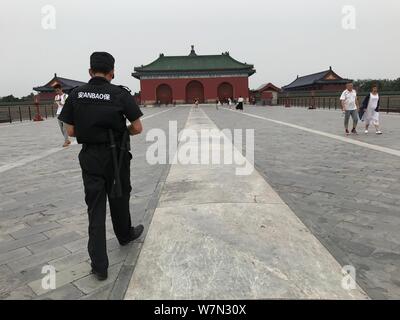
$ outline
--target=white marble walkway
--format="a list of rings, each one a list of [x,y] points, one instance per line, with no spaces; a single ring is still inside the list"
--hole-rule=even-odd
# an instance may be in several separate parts
[[[342,286],[343,277],[340,265],[310,232],[257,171],[245,176],[236,175],[236,165],[184,165],[179,163],[172,165],[130,283],[125,299],[269,299],[273,298],[296,299],[364,299],[368,298],[358,286],[352,290],[345,290]],[[198,132],[203,129],[218,129],[201,109],[192,110],[185,128]],[[201,149],[201,153],[219,147],[214,140],[207,149]],[[238,150],[234,149],[235,156],[243,157]],[[178,149],[185,145],[181,143]]]

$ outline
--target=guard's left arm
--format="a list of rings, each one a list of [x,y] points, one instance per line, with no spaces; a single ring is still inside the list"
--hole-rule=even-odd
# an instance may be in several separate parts
[[[134,121],[128,126],[128,130],[130,134],[131,135],[135,135],[139,134],[143,131],[143,127],[140,119],[138,119]]]
[[[131,124],[128,126],[128,130],[130,134],[131,135],[135,135],[140,134],[143,130],[142,122],[141,122],[140,118],[143,114],[133,98],[130,93],[126,91],[123,98],[124,104],[124,114]]]

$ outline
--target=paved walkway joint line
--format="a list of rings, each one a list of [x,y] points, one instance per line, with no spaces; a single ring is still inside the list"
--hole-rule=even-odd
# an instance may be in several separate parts
[[[321,131],[308,128],[290,123],[272,119],[253,114],[237,111],[225,108],[222,108],[225,110],[242,114],[251,117],[263,120],[282,125],[297,129],[311,133],[323,136],[340,141],[371,149],[372,150],[383,152],[395,156],[400,157],[400,150],[397,150],[389,148],[368,143],[351,139],[350,137],[346,137],[333,134]]]
[[[178,163],[172,165],[130,283],[124,299],[243,299],[288,298],[345,299],[368,298],[358,286],[352,290],[342,289],[342,279],[341,266],[309,231],[264,179],[254,170],[250,176],[235,176],[235,165],[183,165]],[[218,129],[200,108],[190,112],[186,127],[198,132],[202,129]],[[208,148],[215,148],[218,142],[214,139]],[[238,157],[242,156],[238,150],[234,150]]]
[[[60,151],[62,151],[66,149],[62,147],[56,147],[58,148],[53,148],[45,151],[40,154],[27,157],[18,161],[0,166],[0,173],[2,173],[15,168],[20,167],[32,162],[42,159]],[[173,110],[178,107],[174,107],[169,109],[161,111],[155,113],[141,118],[142,121],[159,115]],[[77,145],[77,144],[76,140],[74,140],[71,145]],[[30,123],[25,123],[28,124],[32,124],[32,122],[28,122]]]

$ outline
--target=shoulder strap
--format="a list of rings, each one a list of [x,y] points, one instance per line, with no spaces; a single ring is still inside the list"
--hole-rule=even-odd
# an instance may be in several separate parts
[[[69,89],[67,94],[69,94],[75,89],[79,87],[80,86],[77,86],[73,87]],[[65,92],[64,94],[66,94]]]
[[[125,90],[130,93],[131,93],[131,91],[128,87],[121,85],[117,86],[120,87],[120,88]]]

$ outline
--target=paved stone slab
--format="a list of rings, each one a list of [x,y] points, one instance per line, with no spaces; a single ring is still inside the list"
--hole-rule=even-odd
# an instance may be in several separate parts
[[[134,266],[136,263],[140,252],[142,248],[142,243],[134,242],[131,246],[127,257],[124,264],[127,266]]]
[[[206,173],[203,165],[193,165],[184,170],[175,170],[171,171],[164,188],[160,201],[159,206],[164,207],[178,205],[187,205],[199,203],[211,202],[218,203],[222,202],[231,203],[239,202],[258,203],[282,203],[282,200],[274,193],[269,185],[265,184],[263,180],[259,179],[254,180],[254,175],[244,176],[238,179],[235,173],[236,167],[232,165],[220,166],[208,166]],[[222,169],[226,173],[228,181],[215,179]],[[240,190],[246,190],[246,193],[240,192]],[[239,192],[242,194],[238,197]]]
[[[217,111],[213,108],[203,108],[220,128],[256,128],[256,165],[265,178],[308,228],[341,264],[353,264],[356,268],[358,282],[372,298],[395,298],[399,296],[400,275],[397,257],[400,253],[399,222],[400,166],[389,157],[373,151],[332,141],[290,128],[250,118],[222,110]],[[26,283],[39,279],[42,264],[52,258],[60,271],[85,262],[87,218],[85,205],[83,201],[80,171],[76,158],[80,147],[73,146],[67,149],[36,162],[0,175],[0,254],[37,244],[36,239],[54,238],[66,233],[75,231],[83,236],[82,240],[65,243],[71,250],[48,250],[46,254],[23,257],[0,267],[0,298],[17,297],[28,298],[35,294]],[[26,124],[23,131],[15,126],[1,128],[0,141],[0,166],[52,148],[58,148],[61,137],[51,133],[59,131],[56,122],[49,121],[41,124]],[[152,208],[158,202],[150,197],[150,191],[158,189],[162,166],[148,166],[145,159],[146,147],[143,136],[134,137],[134,159],[132,167],[133,186],[132,217],[134,223],[150,223],[152,215],[146,212],[146,201]],[[336,134],[342,134],[342,120],[340,112],[312,111],[297,109],[247,107],[245,111],[270,118]],[[382,115],[384,136],[363,135],[348,138],[392,148],[400,149],[397,138],[400,131],[398,116]],[[183,119],[186,111],[179,108],[175,111],[151,118],[151,125],[145,124],[145,131],[152,127],[166,128],[166,119]],[[135,247],[127,256],[119,275],[129,274],[135,264],[140,248]],[[118,281],[82,297],[104,298],[111,297]],[[117,265],[124,258],[124,253],[112,253],[119,248],[112,232],[108,232],[110,254]],[[208,174],[196,172],[194,168],[182,183],[188,186],[201,187],[202,181],[196,177]],[[234,201],[218,182],[209,186],[227,201]],[[58,223],[61,227],[38,232],[31,228],[50,223]],[[184,205],[184,197],[174,199],[172,194],[165,198],[163,210],[168,210],[173,200],[178,200]],[[200,197],[198,205],[202,206],[203,200],[215,200],[213,192]],[[22,237],[15,240],[10,234],[23,230]],[[29,134],[40,129],[41,144],[37,145],[37,135]],[[180,180],[179,175],[174,182],[170,174],[171,187],[175,187]],[[188,190],[186,194],[196,200],[196,192]],[[246,205],[259,205],[248,197]],[[125,290],[121,278],[119,294]],[[62,184],[64,188],[54,188],[55,184]],[[219,204],[212,201],[206,205]],[[20,264],[24,270],[17,271]],[[70,283],[63,287],[69,288]]]
[[[8,241],[15,240],[8,234],[0,234],[0,239],[1,243]]]
[[[87,251],[86,248],[81,250],[80,250],[72,254],[68,254],[60,258],[55,259],[48,262],[50,263],[47,264],[54,266],[58,272],[59,271],[69,268],[82,262],[87,261],[89,260],[89,256]]]
[[[65,248],[72,252],[74,252],[87,248],[88,241],[88,237],[86,237],[73,241],[72,241],[64,245]]]
[[[45,263],[43,264],[39,264],[29,268],[23,270],[18,272],[16,272],[16,274],[21,275],[23,280],[24,284],[27,284],[31,282],[40,278],[43,278],[44,274],[42,273],[43,271],[43,266],[47,266],[48,264],[49,263]]]
[[[10,251],[6,252],[7,253],[0,254],[0,264],[2,264],[11,263],[11,262],[22,258],[28,256],[32,255],[32,254],[28,249],[24,248],[21,248]]]
[[[8,254],[4,259],[10,264],[4,265],[6,272],[0,282],[0,299],[9,297],[34,298],[40,293],[39,298],[46,297],[54,299],[75,299],[87,296],[94,298],[108,297],[115,283],[85,295],[71,283],[77,279],[67,273],[81,264],[89,261],[87,250],[87,209],[84,200],[81,172],[77,158],[80,148],[77,144],[61,150],[62,138],[56,121],[46,121],[42,123],[26,123],[23,127],[11,126],[0,128],[0,255]],[[144,109],[144,134],[132,138],[132,150],[133,158],[131,170],[133,188],[131,210],[133,224],[137,224],[150,216],[145,214],[148,206],[157,191],[165,169],[169,165],[159,164],[150,166],[146,160],[146,151],[149,144],[146,140],[146,132],[153,128],[159,128],[168,133],[168,120],[178,120],[178,129],[184,126],[189,110],[185,108],[155,108],[151,110]],[[39,291],[33,291],[29,285],[42,278],[41,270],[44,265],[51,263],[61,275],[61,280],[69,282],[48,295]],[[131,253],[126,248],[120,248],[113,232],[109,215],[107,219],[107,246],[111,266],[123,265],[129,255],[130,262],[138,253],[136,249]],[[119,286],[119,297],[123,296],[123,286]],[[33,158],[38,159],[33,162],[26,161]],[[10,170],[16,163],[20,166]],[[23,294],[24,288],[28,294]],[[14,250],[20,250],[10,254]]]
[[[282,106],[266,107],[256,106],[258,107],[247,106],[245,112],[261,115],[265,115],[276,120],[288,122],[309,128],[335,134],[343,135],[344,129],[343,123],[344,119],[341,110],[325,110],[321,109],[313,110],[308,110],[305,108],[285,108]],[[364,134],[365,124],[360,121],[358,125],[359,136],[349,138],[357,140],[395,149],[400,150],[400,143],[397,138],[400,133],[400,128],[398,125],[400,115],[395,113],[389,114],[381,111],[380,119],[383,135],[379,136],[375,134],[375,130],[371,127],[368,135]],[[208,109],[213,112],[212,108]]]
[[[16,123],[5,126],[0,124],[0,167],[8,164],[26,159],[28,157],[42,154],[49,149],[60,148],[64,141],[64,139],[60,132],[57,120],[56,118],[49,118],[44,121],[38,122],[27,121],[22,124]],[[141,108],[145,118],[161,111],[170,110],[173,108],[162,108],[153,110],[150,108]],[[42,143],[37,143],[39,141]]]
[[[134,270],[134,266],[127,265],[123,264],[121,268],[109,295],[107,298],[111,300],[121,300],[123,299],[128,288],[129,283],[133,272]]]
[[[44,266],[48,261],[67,255],[69,251],[61,247],[56,247],[58,248],[53,248],[47,251],[35,254],[31,254],[28,256],[18,260],[9,262],[8,265],[14,272],[19,272],[37,266]]]
[[[27,246],[28,245],[36,243],[47,239],[46,235],[40,234],[33,234],[35,235],[25,237],[21,239],[17,240],[12,240],[8,241],[0,242],[0,254],[11,250]]]
[[[49,230],[57,228],[61,227],[60,226],[59,224],[54,222],[50,222],[50,223],[41,224],[36,226],[28,227],[15,232],[11,233],[11,236],[17,239],[18,239]]]
[[[102,287],[98,289],[87,295],[85,295],[79,300],[105,300],[109,299],[110,294],[113,287],[113,284],[109,284],[107,285]]]
[[[57,247],[69,242],[73,241],[77,239],[81,239],[82,235],[74,231],[71,231],[52,238],[46,240],[32,245],[27,246],[28,249],[34,253],[38,253],[49,250],[53,248]]]
[[[37,297],[36,299],[39,300],[75,300],[80,299],[83,295],[84,297],[84,293],[77,288],[71,284],[66,284],[66,285],[60,288],[53,290],[50,292],[46,294]]]
[[[167,187],[174,183],[182,181],[181,188],[175,187],[174,192],[177,202],[168,206],[162,201],[156,210],[126,295],[125,299],[230,299],[297,298],[336,298],[347,299],[358,298],[363,299],[367,296],[358,288],[352,291],[346,291],[341,286],[341,266],[307,229],[290,209],[255,170],[249,177],[235,176],[230,165],[224,165],[209,175],[210,166],[204,165],[200,168],[196,178],[202,183],[189,185],[196,188],[190,192],[200,195],[196,200],[188,194],[186,180],[192,173],[189,165],[172,165],[160,200],[171,194]],[[210,203],[208,194],[204,188],[221,181],[231,193],[242,181],[248,188],[241,188],[232,202]],[[196,111],[190,114],[186,127],[198,131],[202,128],[215,127],[203,112]],[[262,202],[248,201],[258,195],[259,189]],[[186,202],[187,195],[193,203]],[[204,191],[208,196],[201,196]]]
[[[74,282],[74,285],[86,294],[92,293],[94,291],[100,289],[100,288],[110,284],[113,284],[117,278],[121,268],[121,264],[117,264],[109,268],[108,274],[108,278],[104,281],[99,282],[93,275],[89,275],[78,280]]]
[[[25,300],[32,299],[36,297],[35,293],[33,292],[29,286],[25,285],[20,287],[19,287],[10,292],[10,294],[4,299],[7,300]]]
[[[4,265],[0,265],[0,299],[4,299],[8,297],[15,289],[19,287],[23,284],[21,279],[18,275],[14,274],[10,268],[8,266]]]
[[[275,123],[247,116],[246,113],[290,123],[342,136],[343,119],[340,112],[318,110],[314,112],[301,108],[265,107],[246,107],[244,114],[212,108],[203,108],[220,128],[255,129],[255,162],[258,170],[309,229],[342,265],[351,265],[355,267],[358,282],[372,299],[395,299],[400,297],[400,293],[398,265],[388,260],[376,258],[376,252],[387,252],[394,255],[400,253],[400,237],[397,227],[400,221],[397,198],[393,195],[400,194],[400,169],[398,157],[359,146],[350,144]],[[399,115],[382,115],[382,121],[384,136],[368,135],[351,136],[347,138],[400,150],[397,138],[400,128],[397,124]]]
[[[91,269],[90,263],[83,262],[79,264],[56,273],[56,284],[57,288],[60,288],[67,284],[84,277],[90,273]],[[42,278],[37,280],[33,281],[28,284],[35,293],[40,296],[41,295],[53,291],[50,289],[46,289],[42,287]]]

